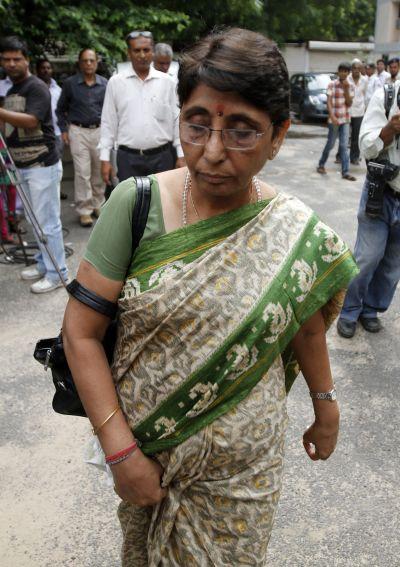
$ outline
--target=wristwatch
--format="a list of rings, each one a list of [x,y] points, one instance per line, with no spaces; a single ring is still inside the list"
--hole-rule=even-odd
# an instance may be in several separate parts
[[[312,399],[325,400],[332,402],[336,401],[337,397],[337,392],[335,388],[334,386],[334,388],[327,392],[322,393],[318,392],[311,392],[310,390],[310,395]]]

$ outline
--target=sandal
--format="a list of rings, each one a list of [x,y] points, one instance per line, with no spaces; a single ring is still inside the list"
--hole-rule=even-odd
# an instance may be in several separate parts
[[[344,175],[342,175],[342,177],[343,179],[351,181],[356,181],[356,177],[352,176],[352,175],[348,173]]]

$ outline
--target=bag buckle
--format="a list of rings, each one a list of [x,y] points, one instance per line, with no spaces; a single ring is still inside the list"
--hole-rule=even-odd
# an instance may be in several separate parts
[[[44,364],[44,370],[47,371],[49,367],[50,358],[52,351],[52,350],[50,347],[47,351]]]

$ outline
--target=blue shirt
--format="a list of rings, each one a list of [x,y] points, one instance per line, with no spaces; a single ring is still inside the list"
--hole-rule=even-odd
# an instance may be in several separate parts
[[[58,101],[56,113],[58,120],[58,124],[62,132],[67,131],[68,123],[75,123],[87,126],[95,124],[100,124],[102,110],[107,82],[105,78],[99,75],[95,75],[96,82],[91,85],[87,85],[82,74],[79,73],[67,79],[63,85],[61,95]]]

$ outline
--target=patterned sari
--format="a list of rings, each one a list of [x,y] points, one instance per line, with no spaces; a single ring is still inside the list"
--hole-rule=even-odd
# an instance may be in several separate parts
[[[138,249],[120,299],[120,328],[112,370],[121,406],[134,433],[146,455],[154,455],[164,468],[163,484],[168,487],[168,497],[156,508],[139,508],[123,502],[120,506],[119,515],[124,534],[123,565],[127,567],[158,566],[264,565],[267,546],[280,490],[286,417],[286,394],[299,370],[290,348],[290,342],[301,326],[317,310],[321,308],[327,328],[339,311],[344,289],[357,270],[349,250],[336,234],[299,200],[280,193],[272,200],[246,206],[143,243]]]

